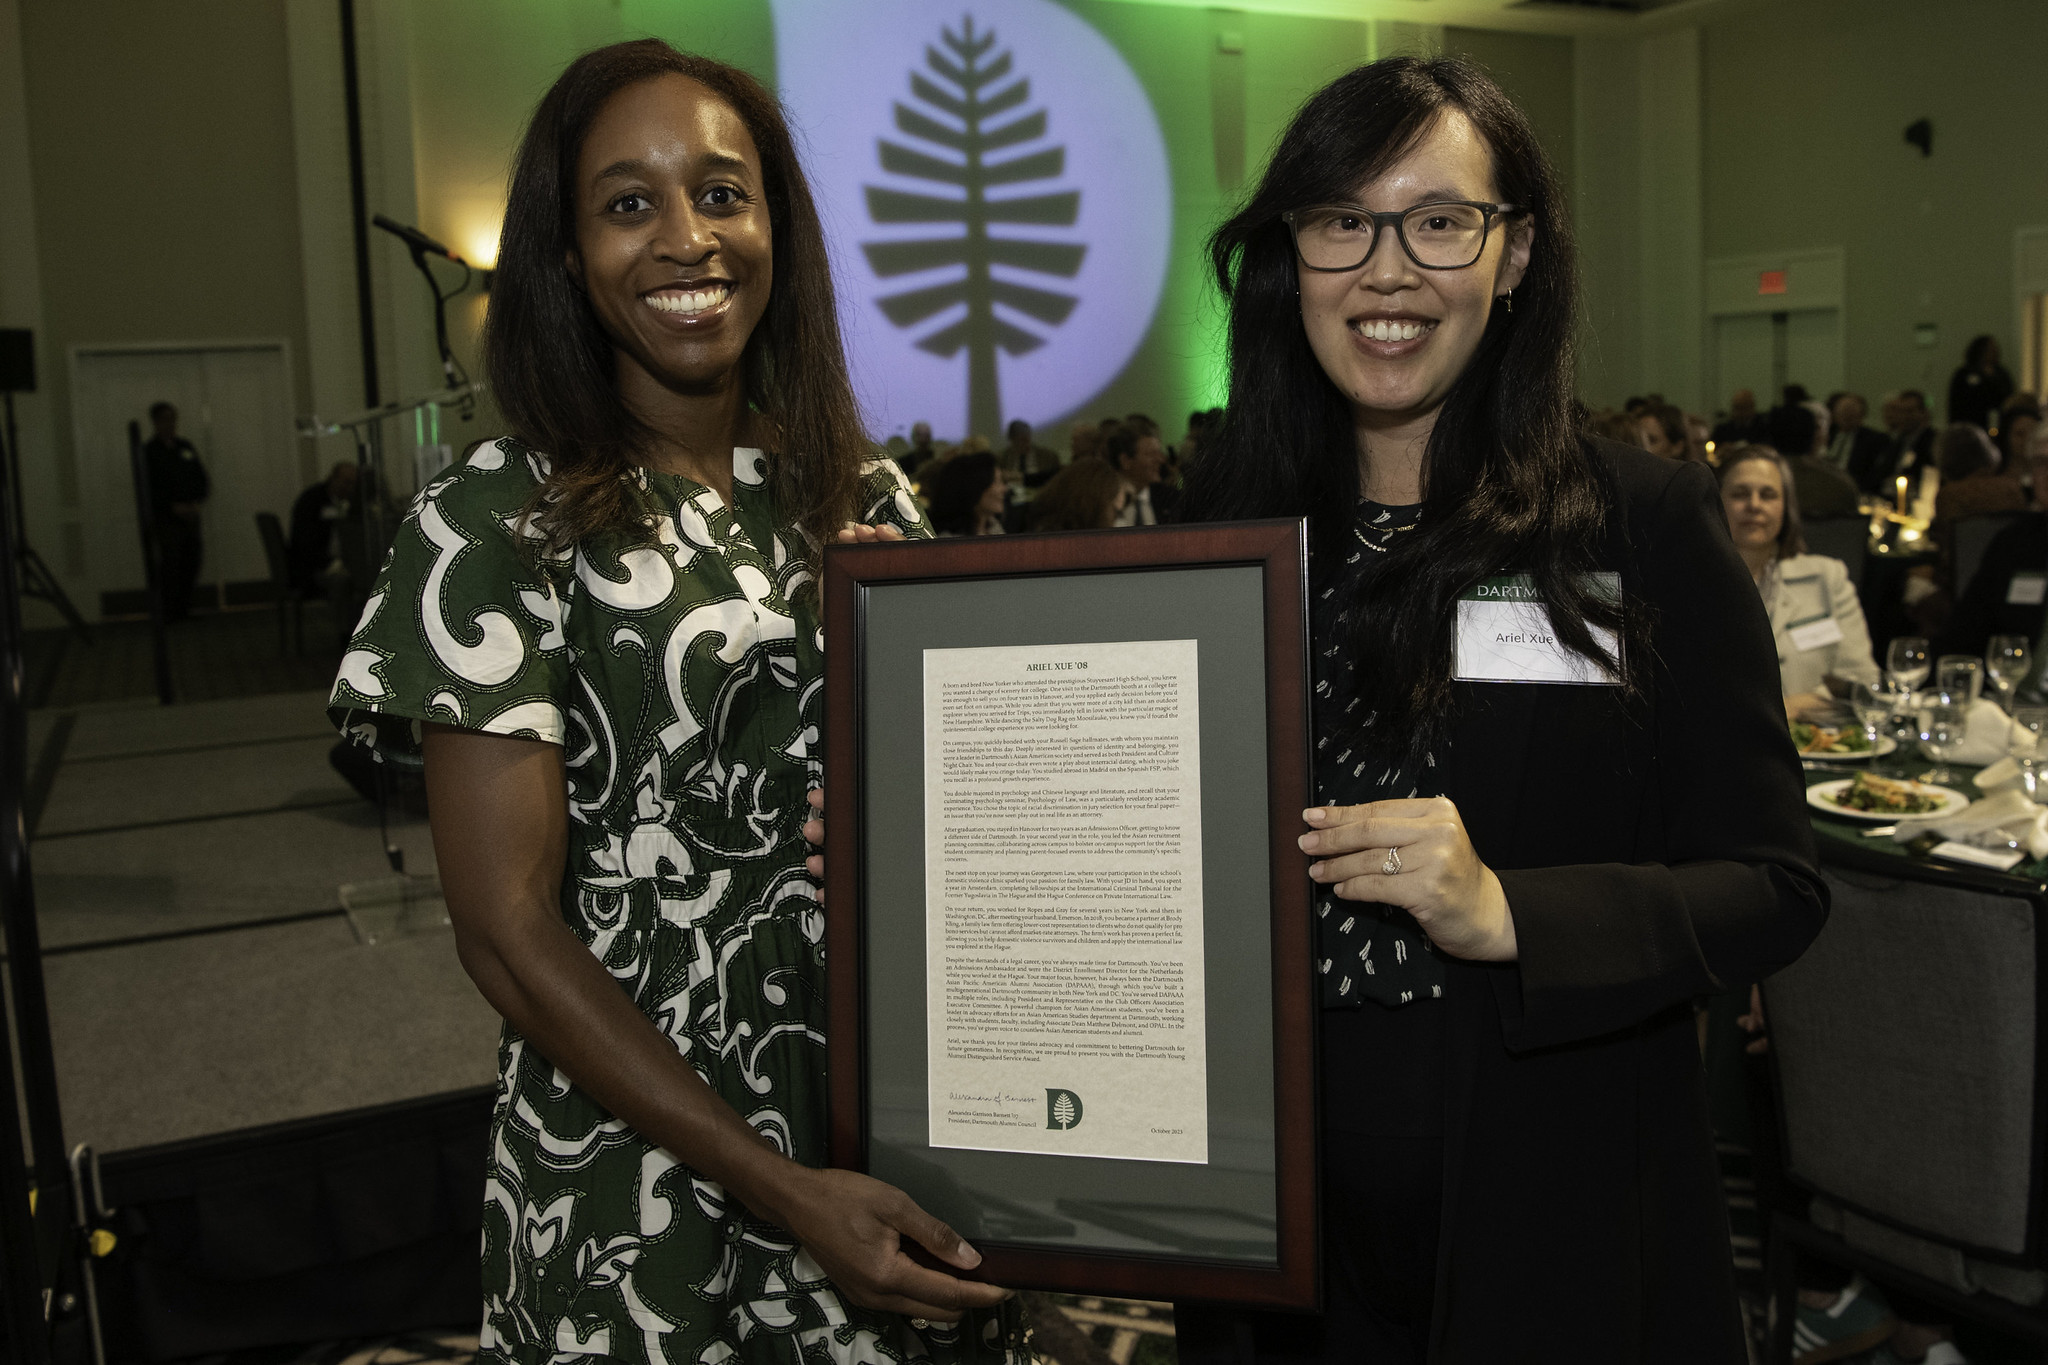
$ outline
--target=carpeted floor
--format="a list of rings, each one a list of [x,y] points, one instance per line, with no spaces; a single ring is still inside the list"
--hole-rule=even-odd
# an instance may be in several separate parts
[[[182,703],[325,689],[331,685],[340,657],[341,635],[326,603],[318,602],[303,606],[302,649],[285,650],[281,645],[278,612],[273,606],[197,614],[167,628],[166,641],[174,701]],[[123,620],[93,625],[89,642],[65,629],[27,631],[25,692],[33,708],[63,708],[157,697],[153,635],[147,621]]]
[[[304,691],[161,707],[147,700],[40,712],[32,733],[31,850],[66,1138],[106,1152],[485,1084],[493,1074],[498,1020],[462,972],[445,927],[392,935],[387,916],[377,942],[365,943],[342,911],[342,888],[393,884],[378,813],[329,768],[324,693]],[[435,864],[424,820],[398,810],[387,830],[407,872],[431,879]]]

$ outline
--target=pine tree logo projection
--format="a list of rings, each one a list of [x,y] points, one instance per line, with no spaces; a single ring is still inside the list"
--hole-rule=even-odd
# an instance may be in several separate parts
[[[1014,418],[1040,426],[1094,416],[1098,396],[1114,384],[1136,394],[1172,384],[1166,371],[1182,365],[1179,335],[1148,348],[1167,286],[1176,197],[1153,94],[1118,44],[1060,0],[766,0],[775,20],[775,79],[803,146],[803,162],[825,227],[851,374],[873,434],[880,440],[927,421],[943,442],[978,433],[996,441]],[[1163,88],[1184,96],[1178,76],[1165,72]]]
[[[1048,1129],[1069,1130],[1081,1123],[1083,1110],[1080,1098],[1076,1092],[1065,1089],[1048,1088],[1046,1092],[1048,1120],[1047,1125]]]
[[[868,215],[876,225],[942,224],[960,229],[939,236],[864,242],[861,247],[873,272],[883,280],[945,268],[951,278],[882,295],[875,302],[894,326],[915,331],[917,348],[949,360],[965,352],[967,430],[994,437],[1005,424],[996,353],[1020,356],[1036,350],[1074,311],[1079,295],[1015,278],[1073,281],[1088,252],[1085,243],[1047,239],[1044,229],[1072,229],[1080,216],[1081,191],[1049,187],[1066,172],[1066,147],[1016,151],[1049,136],[1048,110],[1031,105],[1031,79],[1019,73],[1010,50],[999,50],[998,34],[969,16],[941,30],[938,44],[924,47],[924,69],[909,73],[911,103],[894,103],[894,131],[915,145],[884,138],[878,143],[881,170],[931,184],[932,194],[866,185]],[[1024,235],[1002,229],[1015,225],[1038,230]]]

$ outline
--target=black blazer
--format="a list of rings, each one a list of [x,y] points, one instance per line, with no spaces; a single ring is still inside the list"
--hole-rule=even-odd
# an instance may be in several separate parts
[[[1889,477],[1894,477],[1889,472],[1895,460],[1894,444],[1886,434],[1864,427],[1856,429],[1850,450],[1847,471],[1859,490],[1866,494],[1879,493],[1881,484]]]
[[[2048,611],[2043,604],[2008,603],[2013,577],[2020,572],[2048,572],[2048,516],[2037,514],[2025,517],[2000,531],[1986,548],[1982,562],[1971,582],[1962,586],[1955,610],[1939,652],[1981,655],[1993,634],[2016,634],[2038,643]]]
[[[1445,782],[1483,859],[1499,874],[1515,919],[1520,961],[1498,966],[1451,963],[1454,1035],[1434,1361],[1486,1365],[1515,1361],[1739,1365],[1746,1359],[1734,1294],[1728,1232],[1690,1002],[1699,995],[1746,986],[1795,960],[1818,933],[1827,914],[1800,769],[1784,721],[1775,648],[1761,599],[1730,541],[1710,471],[1601,441],[1596,454],[1613,486],[1615,513],[1601,558],[1652,623],[1646,689],[1633,699],[1610,687],[1459,683]]]
[[[1711,471],[1602,440],[1594,453],[1615,505],[1599,560],[1651,623],[1640,695],[1605,686],[1458,683],[1444,763],[1444,792],[1456,803],[1479,854],[1500,876],[1516,923],[1519,962],[1487,965],[1447,959],[1445,998],[1407,1007],[1447,1009],[1444,1181],[1431,1359],[1434,1365],[1743,1365],[1746,1357],[1692,1005],[1697,996],[1744,987],[1796,959],[1818,932],[1827,914],[1799,768],[1782,711],[1775,646],[1759,594],[1731,544]]]

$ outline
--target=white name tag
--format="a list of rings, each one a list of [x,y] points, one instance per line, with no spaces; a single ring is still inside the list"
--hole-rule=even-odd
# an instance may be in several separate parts
[[[2048,574],[2036,572],[2021,572],[2014,575],[2010,581],[2006,600],[2006,604],[2038,606],[2048,600]]]
[[[1454,648],[1454,678],[1460,681],[1481,682],[1619,685],[1619,679],[1602,665],[1575,652],[1556,639],[1546,610],[1529,575],[1506,575],[1485,579],[1460,596]],[[1593,638],[1610,652],[1617,647],[1613,633],[1592,627]],[[1614,574],[1599,574],[1603,587],[1619,597],[1619,579]]]
[[[1809,651],[1843,641],[1844,636],[1839,623],[1830,616],[1792,626],[1789,631],[1790,639],[1800,651]]]

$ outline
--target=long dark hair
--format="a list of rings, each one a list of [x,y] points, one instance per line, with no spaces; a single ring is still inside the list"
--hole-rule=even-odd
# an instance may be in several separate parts
[[[973,535],[979,528],[980,514],[977,504],[997,478],[997,462],[992,452],[973,451],[954,455],[938,472],[931,495],[930,518],[935,531],[957,535]]]
[[[573,208],[577,163],[587,131],[608,98],[627,86],[669,74],[683,75],[709,88],[739,116],[759,151],[774,245],[774,270],[768,302],[741,359],[747,402],[774,435],[768,478],[780,512],[808,538],[815,554],[856,511],[860,468],[869,448],[847,372],[822,228],[777,99],[744,71],[647,38],[593,50],[572,62],[539,103],[516,156],[485,334],[485,360],[495,397],[518,439],[550,457],[551,472],[533,504],[550,542],[561,547],[604,532],[644,535],[646,513],[627,474],[653,435],[628,409],[616,390],[614,347],[565,262],[576,245]]]
[[[1349,610],[1362,713],[1378,747],[1418,755],[1441,730],[1451,699],[1452,638],[1458,594],[1483,577],[1511,570],[1532,574],[1563,644],[1611,667],[1635,664],[1643,651],[1626,648],[1618,661],[1594,638],[1593,627],[1631,636],[1621,608],[1588,580],[1610,499],[1578,423],[1574,398],[1577,285],[1573,240],[1556,178],[1525,116],[1490,79],[1464,60],[1403,58],[1382,60],[1344,74],[1305,103],[1289,126],[1251,200],[1210,238],[1210,263],[1229,310],[1230,394],[1221,425],[1205,439],[1186,479],[1183,520],[1309,515],[1318,578],[1329,578],[1348,556],[1344,546],[1360,490],[1352,408],[1312,353],[1301,318],[1294,253],[1283,211],[1345,199],[1412,149],[1449,109],[1465,113],[1490,149],[1496,191],[1534,226],[1532,258],[1508,309],[1497,303],[1472,359],[1447,396],[1425,450],[1423,522],[1376,562]]]

